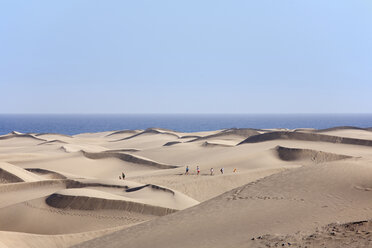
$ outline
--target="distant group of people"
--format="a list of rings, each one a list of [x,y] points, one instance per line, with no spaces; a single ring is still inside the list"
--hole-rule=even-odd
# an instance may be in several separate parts
[[[125,175],[123,171],[121,176],[119,176],[119,178],[120,180],[124,180],[125,179]]]
[[[190,170],[189,167],[190,166],[186,166],[185,176],[186,175],[188,175]],[[214,167],[210,168],[210,174],[211,176],[214,175],[214,168],[212,168]],[[200,173],[200,168],[198,165],[196,168],[197,175],[201,174]],[[220,168],[220,173],[223,174],[224,174],[224,168],[222,168],[224,167]],[[234,173],[238,171],[237,170],[235,167],[233,170]]]
[[[125,180],[126,175],[125,174],[123,171],[119,177],[120,180]],[[201,174],[200,173],[200,167],[198,166],[197,165],[196,170],[197,175]],[[185,175],[188,175],[190,170],[188,165],[187,167],[186,165],[186,170]],[[214,167],[210,168],[210,175],[213,176],[214,174],[214,168],[212,168]],[[224,167],[220,168],[220,173],[223,174],[224,174],[224,168],[222,168]],[[237,170],[235,167],[233,170],[234,174]]]

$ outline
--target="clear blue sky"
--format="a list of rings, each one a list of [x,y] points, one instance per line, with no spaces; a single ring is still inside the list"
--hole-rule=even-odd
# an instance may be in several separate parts
[[[76,0],[62,1],[0,0],[0,113],[351,113],[372,112],[372,1],[313,0],[305,1],[292,0],[220,1],[213,0],[209,1],[110,1]]]

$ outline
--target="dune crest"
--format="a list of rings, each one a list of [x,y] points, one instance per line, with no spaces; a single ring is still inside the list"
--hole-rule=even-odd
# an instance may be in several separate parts
[[[117,152],[104,152],[96,153],[81,151],[84,156],[90,159],[94,159],[113,158],[117,158],[124,161],[133,163],[137,164],[146,165],[154,167],[161,169],[168,169],[177,168],[177,166],[173,165],[169,165],[160,163],[144,158],[130,154]]]
[[[15,138],[28,138],[39,141],[48,141],[46,140],[35,136],[35,135],[27,133],[22,133],[14,131],[9,134],[0,136],[0,140],[3,140]]]
[[[147,134],[160,134],[173,136],[177,138],[179,138],[181,137],[174,132],[170,130],[162,129],[149,128],[141,132],[135,134],[131,136],[127,137],[117,140],[111,141],[114,142],[126,140],[132,139],[137,137],[140,136]]]
[[[322,142],[337,143],[355,145],[368,146],[372,146],[372,140],[359,139],[353,138],[349,138],[336,136],[326,135],[314,133],[310,133],[287,131],[280,131],[274,132],[265,133],[249,137],[237,145],[241,145],[247,143],[255,143],[281,139],[292,140],[300,140],[307,141]]]
[[[177,211],[178,210],[156,206],[149,205],[144,203],[134,201],[130,201],[127,199],[110,194],[97,191],[90,189],[67,189],[69,190],[60,191],[55,193],[51,195],[46,199],[46,203],[50,206],[55,208],[83,210],[93,210],[112,209],[138,213],[145,214],[160,216],[166,215]]]
[[[38,176],[23,169],[8,163],[0,162],[0,182],[6,183],[27,182],[32,182],[44,180],[42,178]]]
[[[177,141],[171,141],[166,143],[162,146],[171,146],[182,143],[183,142]]]
[[[111,133],[106,135],[106,137],[108,137],[120,134],[130,134],[132,135],[142,131],[143,130],[118,130],[120,131],[115,131]]]
[[[38,145],[54,144],[68,144],[67,142],[60,140],[49,140],[51,141],[46,141],[39,144]]]
[[[287,161],[309,160],[309,161],[317,163],[321,163],[352,158],[351,156],[330,153],[319,151],[308,149],[289,148],[280,146],[276,146],[274,150],[276,151],[280,159]]]
[[[214,143],[206,141],[204,142],[203,142],[201,146],[204,147],[233,147],[233,145],[224,144],[218,143]]]
[[[256,135],[260,134],[257,130],[248,128],[232,128],[230,129],[226,129],[219,132],[218,133],[196,138],[187,142],[193,142],[201,140],[206,140],[214,138],[219,138],[223,137],[227,138],[231,136],[240,136],[243,138],[247,138]]]

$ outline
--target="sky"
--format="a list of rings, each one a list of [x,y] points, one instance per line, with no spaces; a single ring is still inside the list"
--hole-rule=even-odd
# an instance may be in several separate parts
[[[372,113],[372,1],[320,0],[303,1],[293,0],[220,1],[216,0],[186,1],[138,0],[134,1],[114,0],[103,1],[85,0],[46,1],[26,0],[0,0],[0,113]]]

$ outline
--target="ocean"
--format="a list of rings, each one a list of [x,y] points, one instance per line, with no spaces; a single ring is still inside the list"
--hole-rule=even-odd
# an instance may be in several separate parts
[[[0,114],[0,134],[6,134],[12,131],[17,131],[25,133],[58,133],[71,135],[81,133],[119,130],[130,129],[144,129],[154,127],[169,129],[185,132],[190,132],[214,130],[229,128],[255,128],[259,129],[278,128],[286,128],[290,129],[299,128],[312,128],[321,129],[339,126],[372,127],[372,114],[80,114]]]

